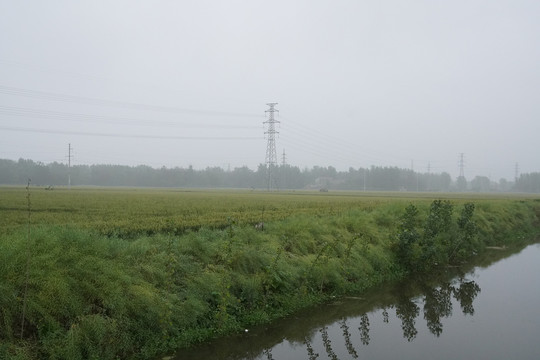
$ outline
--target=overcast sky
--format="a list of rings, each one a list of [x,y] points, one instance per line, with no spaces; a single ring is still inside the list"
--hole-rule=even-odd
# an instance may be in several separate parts
[[[520,172],[540,172],[540,2],[536,0],[370,1],[354,0],[256,1],[170,1],[80,1],[0,0],[0,158],[27,158],[44,162],[67,162],[69,143],[73,149],[72,164],[145,164],[155,167],[219,166],[226,169],[246,165],[253,169],[264,162],[267,144],[264,132],[266,103],[278,102],[276,147],[280,163],[285,150],[287,164],[305,167],[332,165],[339,170],[375,166],[413,167],[415,171],[448,172],[455,178],[459,173],[459,156],[464,153],[465,176],[470,180],[477,175],[513,180],[517,163]]]

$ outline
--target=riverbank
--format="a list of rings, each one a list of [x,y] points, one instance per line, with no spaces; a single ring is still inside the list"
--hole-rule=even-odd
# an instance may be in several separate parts
[[[170,359],[179,360],[211,359],[215,360],[280,359],[432,359],[435,352],[437,359],[466,359],[481,358],[489,351],[489,359],[500,360],[511,358],[536,359],[540,354],[540,345],[536,340],[540,334],[540,315],[536,310],[540,295],[540,289],[534,286],[540,276],[540,265],[537,260],[540,255],[540,243],[501,249],[491,249],[462,266],[454,266],[432,271],[426,276],[415,276],[364,291],[360,296],[344,296],[297,312],[290,316],[229,336],[219,338],[200,345],[178,350]]]
[[[28,359],[41,358],[76,359],[151,358],[158,354],[264,323],[333,297],[359,293],[383,282],[465,261],[483,252],[486,246],[511,246],[528,242],[538,235],[540,204],[537,200],[486,200],[471,202],[456,200],[407,200],[365,203],[360,207],[323,208],[266,222],[260,227],[230,217],[225,226],[215,227],[201,226],[198,230],[122,236],[73,225],[38,225],[19,228],[2,235],[0,245],[0,294],[0,358]]]

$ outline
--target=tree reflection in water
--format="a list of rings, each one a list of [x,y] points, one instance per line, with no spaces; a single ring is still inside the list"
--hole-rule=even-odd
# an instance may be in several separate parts
[[[360,320],[360,327],[359,327],[361,342],[362,340],[363,345],[368,345],[370,341],[369,331],[369,327],[370,325],[368,316],[365,313],[361,315]]]
[[[305,343],[308,353],[308,359],[311,360],[316,360],[319,356],[319,354],[314,351],[310,341],[308,337],[307,336],[304,340],[304,345]]]
[[[474,315],[473,301],[479,293],[481,289],[477,283],[473,281],[465,281],[464,279],[460,279],[461,281],[460,287],[458,289],[454,289],[454,297],[460,304],[463,314],[468,315]]]
[[[341,328],[343,332],[343,335],[345,339],[345,345],[348,352],[354,359],[358,358],[358,355],[351,341],[351,335],[345,318],[339,322]]]
[[[422,308],[425,321],[430,332],[438,338],[443,332],[443,325],[441,319],[451,317],[453,310],[452,297],[460,304],[463,314],[468,315],[474,315],[473,302],[481,290],[475,281],[459,277],[456,283],[445,282],[436,287],[422,286],[423,297],[416,297],[407,296],[406,292],[399,294],[396,302],[381,308],[382,319],[383,323],[389,323],[389,314],[388,309],[395,309],[396,318],[400,319],[404,338],[409,342],[415,339],[418,333],[416,322]],[[359,357],[357,352],[351,340],[351,334],[345,318],[342,318],[339,323],[348,353],[355,359]],[[363,345],[370,345],[370,320],[366,312],[359,316],[360,322],[359,329],[360,339]],[[330,359],[338,359],[332,347],[327,325],[319,329],[326,352]],[[315,353],[308,338],[303,341],[307,348],[310,360],[318,358],[319,354]]]
[[[338,358],[331,346],[331,341],[328,334],[328,329],[325,325],[324,327],[320,329],[321,334],[324,346],[326,351],[329,358],[333,360],[338,360]]]
[[[473,301],[480,292],[480,287],[475,281],[458,278],[458,285],[453,285],[450,283],[444,283],[437,287],[431,287],[425,286],[423,289],[423,310],[428,329],[434,335],[438,337],[442,334],[443,328],[441,318],[449,318],[452,314],[452,296],[458,302],[464,315],[474,315],[474,310]],[[406,296],[400,296],[398,301],[389,307],[396,309],[396,317],[401,320],[401,328],[403,331],[403,337],[408,341],[412,341],[418,333],[416,326],[416,319],[420,313],[420,308],[414,300],[414,299],[405,295]],[[369,320],[366,314],[360,315],[360,337],[364,345],[369,345]],[[388,306],[382,309],[383,320],[384,324],[389,322]]]
[[[386,307],[383,307],[382,313],[383,317],[383,322],[385,323],[389,323],[389,315],[388,311]]]
[[[424,318],[427,322],[427,326],[431,333],[438,337],[441,335],[443,328],[441,321],[441,317],[448,317],[452,315],[452,304],[451,299],[454,288],[450,283],[445,283],[439,288],[426,288],[424,291],[424,306],[423,310],[424,314]]]
[[[403,336],[409,341],[413,340],[417,334],[417,330],[415,326],[416,318],[419,313],[419,307],[413,302],[411,298],[406,297],[402,297],[395,306],[396,312],[396,316],[401,320],[402,324]]]
[[[265,349],[264,351],[263,349],[263,354],[266,355],[267,359],[270,360],[274,360],[274,357],[273,359],[271,349]]]

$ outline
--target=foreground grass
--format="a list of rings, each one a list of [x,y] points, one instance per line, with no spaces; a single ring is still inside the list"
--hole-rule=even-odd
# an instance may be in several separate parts
[[[447,239],[441,235],[428,239],[425,234],[432,205],[431,199],[360,198],[344,194],[340,200],[315,194],[267,197],[257,194],[258,203],[244,199],[245,213],[256,212],[253,219],[260,217],[261,201],[278,213],[295,205],[307,211],[294,211],[266,222],[261,232],[249,223],[228,216],[218,227],[204,222],[195,230],[146,232],[111,233],[98,226],[94,228],[82,226],[79,219],[67,224],[62,220],[48,224],[43,221],[31,226],[30,237],[24,224],[0,234],[0,358],[27,359],[39,358],[78,359],[150,358],[160,353],[271,320],[334,296],[358,292],[387,280],[398,279],[414,271],[408,262],[399,257],[406,211],[413,203],[418,212],[413,225],[419,240],[413,244],[412,253],[423,265],[421,271],[453,261],[464,261],[487,246],[511,246],[530,241],[537,231],[540,201],[519,199],[477,199],[473,218],[477,230],[469,242],[460,248],[460,258],[451,257],[459,252],[445,248]],[[451,201],[455,209],[447,232],[458,237],[464,235],[457,224],[465,201],[456,199]],[[217,198],[216,209],[226,198],[239,209],[242,203],[229,194],[214,193]],[[144,193],[146,208],[150,207],[152,193]],[[439,254],[436,265],[433,261],[432,243]],[[155,210],[164,199],[157,196]],[[100,207],[91,207],[90,218]],[[210,201],[201,208],[212,209]],[[38,207],[35,195],[31,206]],[[147,222],[139,213],[140,222]],[[349,204],[344,198],[354,198]]]

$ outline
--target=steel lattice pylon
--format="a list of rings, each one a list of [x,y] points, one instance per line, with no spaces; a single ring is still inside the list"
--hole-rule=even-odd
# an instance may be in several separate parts
[[[277,189],[277,185],[274,172],[275,168],[277,165],[277,155],[275,141],[275,134],[280,132],[276,132],[275,125],[280,121],[275,120],[274,113],[279,112],[275,107],[278,103],[267,103],[269,109],[265,111],[268,115],[268,120],[264,121],[263,124],[267,125],[267,129],[264,134],[267,135],[267,147],[266,152],[265,161],[267,172],[267,187],[269,191],[273,188]]]

